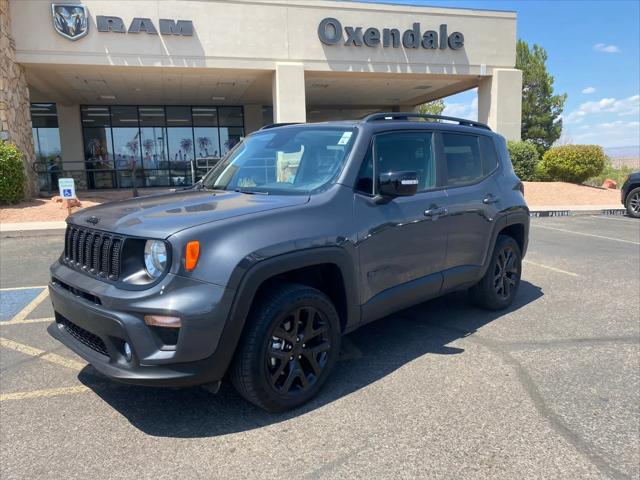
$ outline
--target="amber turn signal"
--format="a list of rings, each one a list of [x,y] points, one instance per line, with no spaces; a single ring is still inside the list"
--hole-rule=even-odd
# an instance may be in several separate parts
[[[191,241],[187,243],[185,251],[185,268],[188,272],[192,270],[196,267],[198,261],[200,250],[200,246],[199,241]]]
[[[144,321],[147,325],[160,327],[179,328],[181,327],[181,319],[177,317],[157,315],[144,315]]]

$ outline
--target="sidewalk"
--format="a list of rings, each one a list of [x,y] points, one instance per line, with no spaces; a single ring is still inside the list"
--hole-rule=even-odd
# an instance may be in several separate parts
[[[0,235],[3,237],[28,236],[51,235],[64,233],[66,226],[66,221],[34,221],[32,222],[24,222],[0,223]]]

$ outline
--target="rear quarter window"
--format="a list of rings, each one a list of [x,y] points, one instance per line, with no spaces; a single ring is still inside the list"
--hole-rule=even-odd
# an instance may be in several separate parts
[[[498,165],[498,161],[497,152],[492,138],[484,136],[480,136],[480,146],[482,155],[483,173],[485,175],[487,175],[493,171]]]
[[[479,138],[475,135],[452,133],[443,133],[442,136],[444,153],[447,172],[447,186],[461,186],[474,183],[483,178],[485,174],[480,149]]]

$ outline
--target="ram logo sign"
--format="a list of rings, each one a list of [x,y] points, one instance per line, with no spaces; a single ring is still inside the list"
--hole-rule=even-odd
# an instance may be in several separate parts
[[[62,36],[70,40],[76,40],[87,35],[89,27],[87,10],[85,6],[76,4],[51,4],[54,28]]]

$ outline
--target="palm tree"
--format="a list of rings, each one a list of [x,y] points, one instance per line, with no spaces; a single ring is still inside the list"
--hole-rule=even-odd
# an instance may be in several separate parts
[[[153,148],[155,147],[155,143],[153,139],[145,139],[143,143],[143,147],[145,152],[145,155],[150,156],[151,156]]]
[[[134,198],[138,196],[138,194],[136,182],[137,154],[139,147],[139,133],[137,133],[134,138],[130,141],[126,143],[126,148],[131,152],[132,156],[131,168],[132,180],[132,189]]]
[[[204,150],[205,152],[205,157],[209,157],[208,148],[212,143],[210,138],[206,137],[198,137],[197,141],[200,151]]]
[[[188,152],[191,151],[193,144],[193,140],[189,138],[185,138],[181,140],[180,141],[180,147],[181,149],[184,153],[184,157],[183,157],[185,161],[188,160]]]

